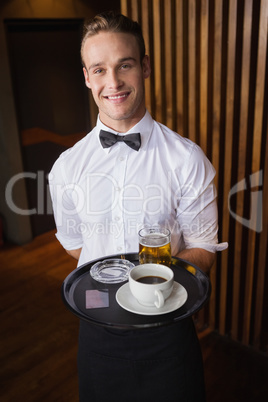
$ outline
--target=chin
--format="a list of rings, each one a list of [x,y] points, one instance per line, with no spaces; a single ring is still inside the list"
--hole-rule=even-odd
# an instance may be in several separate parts
[[[108,115],[110,119],[118,121],[122,121],[130,119],[134,116],[133,111],[128,111],[130,112],[118,113],[110,114]]]

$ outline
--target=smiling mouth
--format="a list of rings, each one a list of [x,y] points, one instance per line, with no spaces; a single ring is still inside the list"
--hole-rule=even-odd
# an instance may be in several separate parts
[[[127,97],[128,97],[129,93],[125,93],[123,94],[115,95],[105,96],[106,99],[113,100],[118,100],[123,99]]]

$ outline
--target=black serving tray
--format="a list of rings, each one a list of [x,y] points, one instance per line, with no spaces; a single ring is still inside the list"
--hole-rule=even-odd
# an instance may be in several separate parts
[[[81,319],[83,319],[93,324],[109,327],[128,329],[140,329],[168,325],[193,315],[202,308],[209,298],[211,291],[211,286],[209,278],[201,269],[185,260],[173,257],[171,268],[174,273],[174,280],[184,286],[188,293],[188,297],[184,305],[172,312],[165,314],[150,316],[141,315],[129,312],[119,306],[116,300],[116,291],[126,282],[122,282],[117,284],[108,284],[95,281],[91,276],[89,272],[92,266],[97,262],[105,259],[114,258],[121,258],[121,255],[115,255],[107,257],[89,262],[77,268],[67,276],[62,285],[62,297],[65,304],[69,310]],[[87,290],[98,290],[108,293],[108,307],[86,309],[85,295]],[[123,257],[137,265],[139,264],[138,259],[138,254],[126,254]]]

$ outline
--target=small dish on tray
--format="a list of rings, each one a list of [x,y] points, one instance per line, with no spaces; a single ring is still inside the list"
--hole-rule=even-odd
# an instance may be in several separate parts
[[[164,306],[160,308],[154,307],[146,307],[140,304],[132,294],[129,287],[129,283],[122,285],[118,290],[116,294],[116,300],[119,305],[124,309],[128,311],[136,314],[145,315],[157,315],[166,314],[176,310],[184,305],[187,299],[188,295],[186,290],[180,283],[174,282],[173,290],[170,296],[165,302]]]
[[[128,280],[130,270],[136,265],[127,260],[121,259],[106,259],[98,262],[91,267],[90,272],[91,277],[97,281],[102,283],[113,284],[123,282]]]

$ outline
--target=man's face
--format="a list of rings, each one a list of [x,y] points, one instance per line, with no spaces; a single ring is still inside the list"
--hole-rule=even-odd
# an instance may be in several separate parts
[[[86,68],[83,69],[87,87],[91,89],[95,101],[99,109],[100,120],[109,127],[119,132],[126,132],[138,122],[145,115],[144,79],[150,75],[150,65],[148,56],[145,56],[141,65],[139,49],[136,39],[133,35],[124,33],[102,32],[86,39],[83,52],[83,58]]]

